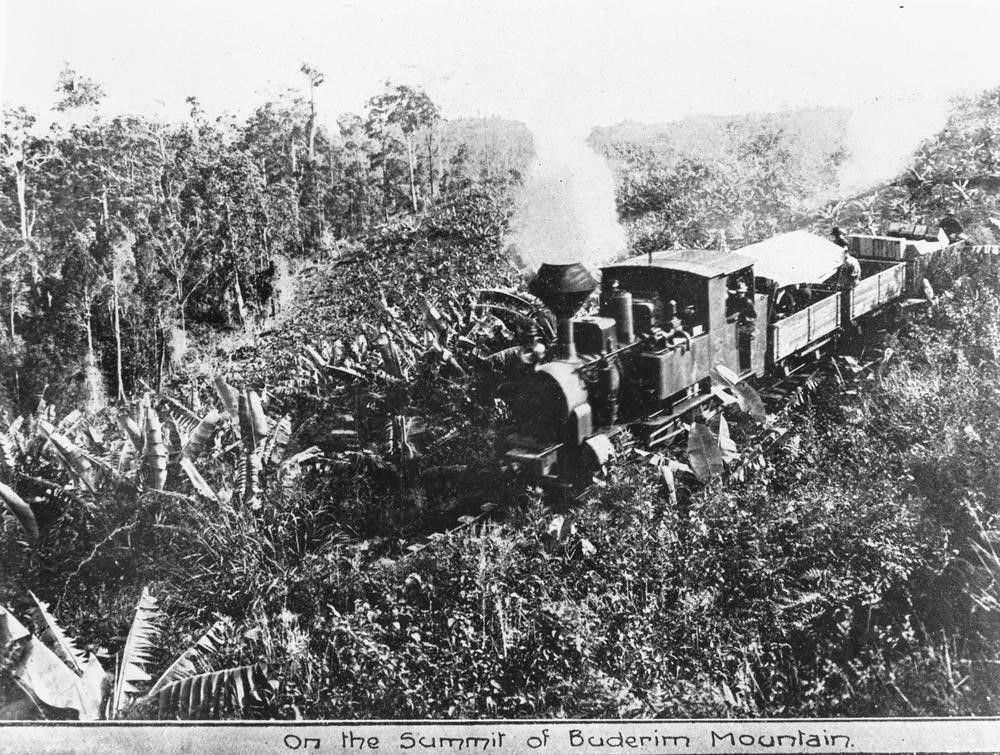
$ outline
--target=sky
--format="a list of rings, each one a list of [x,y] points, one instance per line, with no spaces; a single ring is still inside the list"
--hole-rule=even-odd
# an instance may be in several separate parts
[[[53,86],[64,63],[101,83],[109,95],[104,109],[180,119],[189,111],[184,98],[195,95],[209,113],[247,113],[266,99],[306,84],[299,67],[306,61],[327,75],[317,94],[321,118],[330,124],[342,112],[359,112],[386,80],[423,86],[448,117],[497,115],[585,130],[627,119],[656,123],[699,113],[729,114],[807,106],[854,106],[942,97],[1000,85],[999,3],[992,0],[863,0],[618,0],[614,3],[595,0],[284,0],[280,2],[172,0],[153,3],[126,0],[1,0],[0,101],[42,109],[52,106]]]

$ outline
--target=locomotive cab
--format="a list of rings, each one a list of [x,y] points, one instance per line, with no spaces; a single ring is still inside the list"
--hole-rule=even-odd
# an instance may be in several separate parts
[[[637,337],[644,340],[636,359],[636,369],[630,372],[631,390],[626,393],[635,397],[637,407],[659,406],[676,409],[692,399],[700,388],[707,388],[710,368],[722,363],[740,375],[763,374],[765,350],[761,339],[756,337],[756,320],[766,321],[766,297],[756,294],[752,260],[733,253],[710,250],[670,250],[632,258],[603,269],[602,315],[615,316],[619,291],[628,291],[632,298],[632,311]]]

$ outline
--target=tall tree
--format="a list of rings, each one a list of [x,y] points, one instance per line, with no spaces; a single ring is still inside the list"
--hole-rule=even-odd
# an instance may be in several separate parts
[[[410,208],[415,212],[419,210],[417,179],[417,156],[416,141],[420,133],[431,128],[440,117],[440,109],[423,90],[404,85],[393,85],[387,81],[384,92],[368,101],[368,120],[371,125],[370,132],[381,139],[383,152],[389,152],[394,141],[401,143],[405,150],[405,158],[408,169]]]
[[[310,162],[315,162],[315,141],[317,126],[315,99],[315,90],[324,82],[325,78],[324,74],[317,69],[304,62],[301,67],[301,71],[307,78],[309,86],[309,115],[306,128],[307,140],[308,146],[307,151],[307,155]]]

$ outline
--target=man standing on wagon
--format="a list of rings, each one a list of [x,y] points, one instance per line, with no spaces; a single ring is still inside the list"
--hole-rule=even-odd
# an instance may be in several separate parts
[[[846,246],[843,249],[843,261],[839,269],[839,278],[840,288],[844,290],[849,290],[855,288],[858,284],[861,278],[861,267],[858,259],[851,255]]]

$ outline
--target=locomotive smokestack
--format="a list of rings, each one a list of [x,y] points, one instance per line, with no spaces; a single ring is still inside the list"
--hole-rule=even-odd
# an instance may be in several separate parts
[[[573,332],[572,318],[599,284],[584,265],[578,262],[570,264],[542,264],[537,274],[529,285],[529,292],[538,297],[557,318],[557,334],[561,356],[568,359],[576,356]]]

